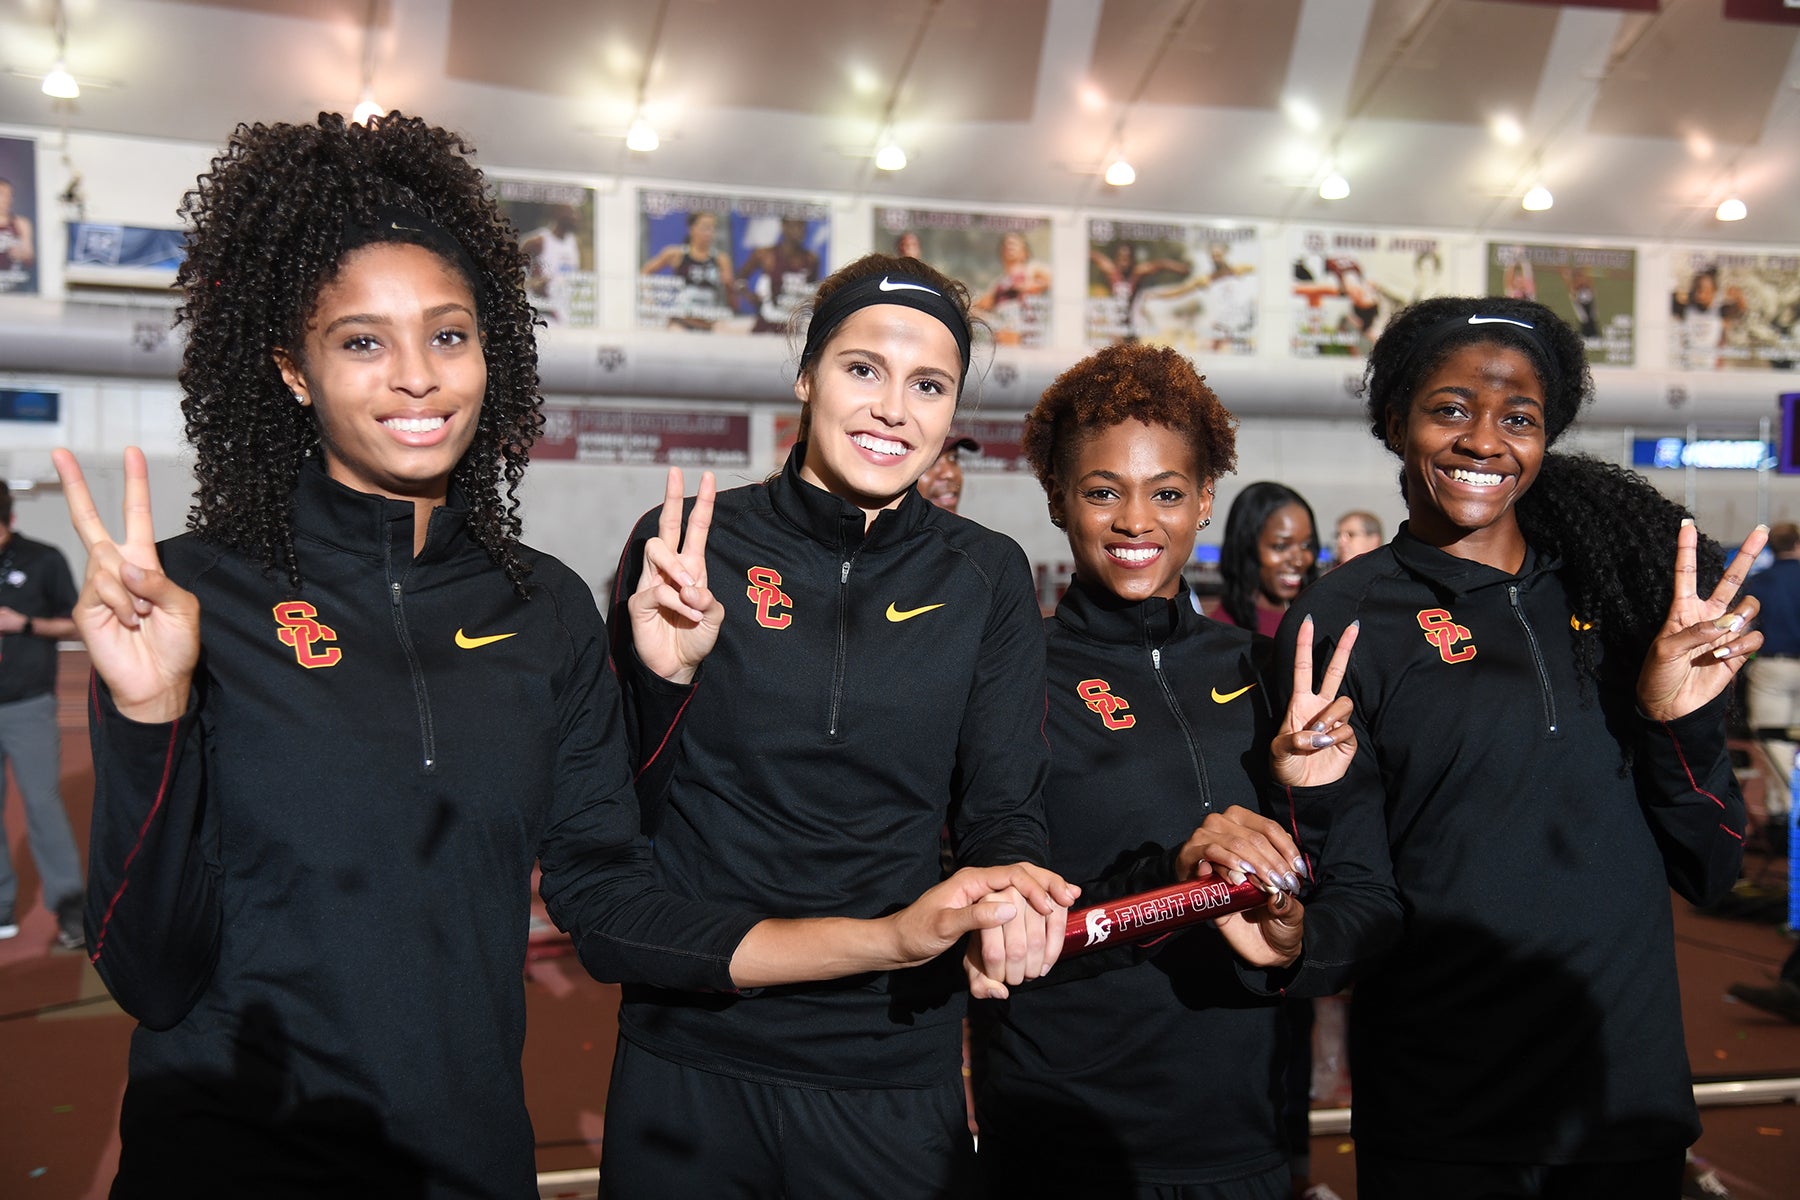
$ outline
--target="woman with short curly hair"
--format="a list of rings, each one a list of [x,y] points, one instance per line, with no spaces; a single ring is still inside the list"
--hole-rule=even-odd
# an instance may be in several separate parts
[[[1317,878],[1301,956],[1285,983],[1288,995],[1329,994],[1357,976],[1350,1044],[1359,1191],[1367,1195],[1676,1197],[1686,1148],[1698,1134],[1679,1008],[1668,887],[1698,901],[1731,887],[1740,866],[1744,812],[1725,746],[1725,710],[1734,676],[1762,638],[1746,628],[1756,602],[1734,600],[1767,530],[1754,531],[1730,566],[1678,507],[1629,471],[1551,449],[1594,392],[1580,337],[1544,305],[1491,297],[1429,299],[1399,313],[1373,348],[1364,377],[1371,431],[1400,459],[1408,519],[1390,544],[1360,556],[1316,582],[1282,624],[1279,649],[1316,654],[1348,620],[1361,621],[1361,641],[1345,682],[1361,746],[1342,785],[1319,792],[1294,789],[1298,839]],[[1316,639],[1300,620],[1307,612],[1328,635]]]
[[[1346,639],[1321,692],[1313,692],[1310,663],[1286,717],[1272,703],[1252,633],[1207,620],[1190,605],[1181,575],[1199,529],[1209,524],[1214,483],[1236,466],[1235,420],[1182,354],[1132,342],[1102,349],[1059,376],[1026,420],[1024,450],[1047,495],[1052,520],[1068,537],[1076,575],[1046,625],[1050,775],[1044,790],[1053,868],[1082,886],[1085,903],[1221,872],[1248,872],[1273,889],[1271,907],[1137,946],[1097,951],[977,1011],[976,1083],[982,1159],[991,1195],[1180,1196],[1201,1200],[1286,1200],[1291,1182],[1280,1105],[1282,1060],[1276,1008],[1238,981],[1238,963],[1253,973],[1287,964],[1303,937],[1298,848],[1265,810],[1270,772],[1285,782],[1321,784],[1341,773],[1355,747],[1334,687],[1354,635]],[[1202,1078],[1232,1080],[1231,1103],[1195,1085]]]

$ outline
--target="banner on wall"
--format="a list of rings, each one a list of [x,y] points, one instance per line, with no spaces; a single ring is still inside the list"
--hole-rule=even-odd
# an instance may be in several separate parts
[[[37,269],[35,143],[32,139],[0,137],[0,293],[35,293],[38,289]]]
[[[597,257],[595,248],[596,202],[594,188],[563,182],[504,178],[493,181],[500,207],[519,234],[520,245],[528,257],[527,285],[531,300],[540,315],[549,325],[588,328],[599,325]]]
[[[1094,347],[1130,340],[1172,346],[1187,353],[1253,355],[1258,312],[1260,245],[1255,228],[1184,223],[1158,223],[1095,218],[1088,221],[1088,293],[1085,305],[1087,345]]]
[[[1715,247],[1675,249],[1670,256],[1672,272],[1669,365],[1678,370],[1794,370],[1800,353],[1800,252],[1765,253],[1725,251]]]
[[[639,197],[639,268],[637,314],[639,327],[704,333],[787,334],[794,311],[810,301],[829,266],[830,204],[813,200],[721,196],[645,190]]]
[[[1419,299],[1446,293],[1446,245],[1437,235],[1395,231],[1296,228],[1291,234],[1294,311],[1293,352],[1300,357],[1333,356],[1364,356],[1396,310]]]
[[[1636,253],[1635,249],[1489,242],[1486,254],[1486,294],[1537,300],[1550,308],[1581,333],[1590,364],[1606,366],[1632,366],[1635,362],[1635,295]]]
[[[1050,342],[1053,274],[1050,264],[1051,220],[1047,217],[876,206],[873,211],[874,250],[915,256],[969,287],[974,315],[988,324],[998,345],[1039,346]]]
[[[694,466],[717,468],[748,466],[749,460],[749,415],[663,408],[647,409],[602,409],[547,405],[544,409],[545,426],[532,451],[533,459],[610,465],[627,464]]]
[[[182,230],[78,221],[67,224],[68,246],[64,277],[70,284],[143,288],[174,286],[176,273],[185,255],[185,236]]]

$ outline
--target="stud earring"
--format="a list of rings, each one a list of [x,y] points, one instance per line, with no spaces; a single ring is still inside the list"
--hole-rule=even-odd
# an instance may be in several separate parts
[[[299,404],[304,406],[307,402],[305,396],[298,391],[294,391],[292,394],[295,401]]]
[[[1211,517],[1205,517],[1200,520],[1196,530],[1204,530],[1210,526],[1211,522]]]
[[[1053,515],[1050,519],[1051,524],[1058,529],[1062,529],[1066,528],[1064,519],[1054,516]]]

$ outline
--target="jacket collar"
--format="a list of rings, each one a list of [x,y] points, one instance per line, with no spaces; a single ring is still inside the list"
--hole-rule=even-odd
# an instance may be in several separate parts
[[[316,455],[303,464],[294,494],[293,523],[295,532],[313,537],[353,555],[407,564],[415,558],[413,548],[415,509],[414,503],[360,492],[331,479]],[[434,510],[429,521],[425,546],[417,556],[420,562],[444,558],[467,535],[468,509],[461,492],[453,484],[448,503]]]
[[[1103,589],[1088,586],[1077,575],[1059,601],[1053,618],[1083,638],[1100,642],[1158,648],[1169,642],[1202,633],[1209,625],[1224,629],[1196,612],[1185,589],[1173,599],[1153,598],[1143,601],[1127,601]]]
[[[935,508],[910,486],[896,508],[879,513],[871,525],[862,510],[804,479],[800,472],[807,446],[803,441],[793,447],[781,473],[769,482],[767,489],[774,510],[810,538],[843,553],[882,549],[900,543],[920,526]]]
[[[1553,572],[1561,565],[1560,560],[1541,554],[1527,542],[1522,568],[1515,575],[1484,564],[1455,556],[1412,535],[1407,522],[1403,522],[1391,543],[1392,552],[1400,565],[1415,575],[1457,596],[1464,596],[1488,587],[1516,584],[1529,588],[1540,578]]]

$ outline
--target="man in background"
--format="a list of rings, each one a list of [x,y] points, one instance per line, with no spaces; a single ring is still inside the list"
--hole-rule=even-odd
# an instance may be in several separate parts
[[[1334,565],[1340,565],[1359,555],[1374,549],[1384,544],[1383,530],[1379,520],[1374,514],[1358,510],[1346,513],[1339,518],[1336,525]]]
[[[937,506],[953,513],[957,510],[963,488],[963,474],[958,461],[958,452],[965,450],[978,453],[982,447],[974,439],[964,436],[953,436],[946,439],[937,460],[919,479],[916,486],[921,494]]]
[[[11,490],[0,480],[0,765],[10,761],[13,778],[25,806],[27,836],[40,879],[42,903],[57,919],[56,944],[68,950],[85,946],[82,921],[83,883],[80,861],[59,789],[60,743],[55,692],[58,640],[78,637],[70,614],[78,596],[64,556],[53,547],[15,533]],[[0,939],[17,936],[17,882],[4,829],[0,820]]]

